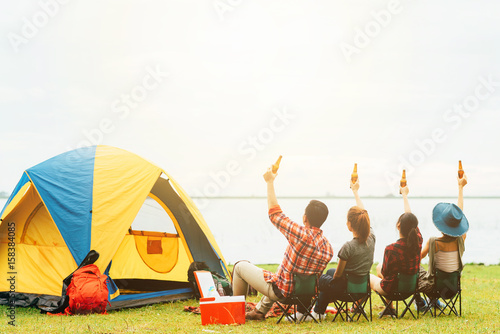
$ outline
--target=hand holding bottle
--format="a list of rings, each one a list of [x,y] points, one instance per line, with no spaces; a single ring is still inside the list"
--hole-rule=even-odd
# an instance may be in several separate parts
[[[357,162],[356,164],[355,162],[353,171],[351,175],[351,180],[352,184],[356,183],[356,182],[358,179],[357,166]]]
[[[461,160],[459,160],[458,176],[459,180],[460,179],[462,178],[464,174],[464,170],[463,169]]]
[[[463,188],[467,183],[467,177],[464,173],[461,178],[459,177],[457,177],[459,187]]]
[[[406,171],[404,170],[403,169],[402,176],[402,177],[400,181],[400,194],[402,194],[402,193],[401,189],[406,187],[407,185],[406,175]]]
[[[282,157],[281,155],[280,155],[275,164],[272,165],[272,171],[275,175],[276,174],[279,168]]]
[[[357,192],[358,191],[360,186],[359,181],[360,180],[356,180],[355,184],[354,182],[353,184],[352,179],[350,183],[350,188],[351,188],[353,192]]]

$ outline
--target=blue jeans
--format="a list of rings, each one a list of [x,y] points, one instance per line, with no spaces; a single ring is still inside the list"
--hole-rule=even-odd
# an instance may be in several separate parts
[[[319,280],[319,287],[320,291],[318,299],[314,308],[314,312],[320,314],[324,314],[329,303],[335,299],[339,295],[346,291],[347,281],[343,277],[334,281],[332,279],[336,270],[335,268],[327,270],[326,274],[322,275]]]

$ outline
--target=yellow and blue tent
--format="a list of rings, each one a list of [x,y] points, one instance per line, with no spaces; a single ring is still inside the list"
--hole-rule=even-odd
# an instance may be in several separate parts
[[[54,157],[26,170],[0,214],[0,303],[7,303],[9,297],[14,297],[18,306],[54,306],[61,294],[62,280],[76,269],[91,249],[101,254],[95,265],[112,279],[111,308],[117,308],[142,305],[169,300],[190,298],[193,294],[187,279],[187,271],[191,261],[205,261],[212,270],[228,277],[225,261],[215,240],[201,214],[185,191],[160,167],[132,153],[113,147],[100,145],[73,150]],[[15,280],[8,281],[13,276]]]

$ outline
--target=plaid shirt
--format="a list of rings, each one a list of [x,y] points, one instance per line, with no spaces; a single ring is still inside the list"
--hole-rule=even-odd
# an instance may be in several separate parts
[[[418,251],[414,251],[412,252],[408,251],[405,238],[401,238],[396,242],[385,247],[383,264],[381,272],[384,278],[380,284],[382,289],[386,292],[392,292],[398,287],[394,286],[398,272],[410,275],[417,273],[419,270],[421,249],[423,240],[420,231],[417,226],[418,245],[419,243]]]
[[[264,269],[264,277],[267,282],[273,282],[285,298],[290,296],[293,290],[293,273],[316,274],[321,274],[333,256],[333,250],[328,240],[323,235],[322,230],[316,227],[309,227],[302,226],[292,221],[283,214],[280,206],[274,206],[269,211],[269,216],[271,221],[276,227],[287,239],[289,243],[285,252],[283,261],[275,274]]]

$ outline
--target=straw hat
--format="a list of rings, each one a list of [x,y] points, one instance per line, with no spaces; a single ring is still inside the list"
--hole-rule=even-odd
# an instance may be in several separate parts
[[[433,210],[433,222],[437,229],[443,233],[450,236],[456,237],[460,236],[464,234],[468,231],[469,227],[468,221],[463,212],[456,204],[446,203],[438,203]]]

